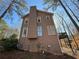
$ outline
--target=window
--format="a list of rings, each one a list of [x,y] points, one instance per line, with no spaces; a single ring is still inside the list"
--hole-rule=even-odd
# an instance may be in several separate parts
[[[53,25],[49,25],[47,26],[48,34],[49,35],[55,35],[56,34],[55,27]]]
[[[38,16],[37,19],[37,36],[42,36],[42,31],[41,20],[41,16]]]
[[[40,22],[40,19],[38,19],[38,22]]]
[[[43,26],[39,25],[37,27],[37,36],[42,36],[42,27]]]
[[[39,17],[41,16],[37,17],[37,23],[40,23],[41,21],[41,17]]]
[[[28,22],[26,19],[25,23],[27,24]]]
[[[24,28],[23,27],[22,37],[27,37],[28,33],[28,27]]]
[[[46,19],[49,19],[49,16],[46,16]]]
[[[24,21],[24,25],[27,26],[28,25],[28,21],[27,17]]]

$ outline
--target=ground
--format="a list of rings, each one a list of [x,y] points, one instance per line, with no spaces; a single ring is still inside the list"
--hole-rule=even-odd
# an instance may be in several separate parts
[[[73,56],[77,59],[79,59],[79,50],[74,50],[75,54],[75,56],[73,53],[70,48],[67,48],[63,47],[62,50],[62,52],[67,54],[71,56]]]
[[[13,51],[1,52],[0,53],[0,59],[76,59],[72,57],[67,55],[68,54],[58,55],[60,56],[56,55],[55,55],[48,53],[43,54],[39,53],[34,53],[25,51],[15,50]]]

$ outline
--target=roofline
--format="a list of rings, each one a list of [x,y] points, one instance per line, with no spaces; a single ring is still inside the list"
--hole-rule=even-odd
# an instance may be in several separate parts
[[[28,13],[22,17],[23,19],[29,15],[29,13]]]
[[[36,11],[41,12],[53,15],[53,13],[45,11],[39,10]]]
[[[53,15],[53,13],[44,11],[38,10],[36,11],[39,12],[46,13],[52,15]],[[26,15],[22,17],[23,19],[29,15],[29,13],[26,14]]]

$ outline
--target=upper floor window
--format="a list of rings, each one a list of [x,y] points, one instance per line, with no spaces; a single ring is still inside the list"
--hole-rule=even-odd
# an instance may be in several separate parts
[[[28,19],[26,18],[24,22],[24,25],[27,25],[28,23]]]
[[[28,27],[24,27],[26,28],[23,28],[22,37],[27,37],[28,33]]]
[[[37,36],[42,36],[42,27],[43,26],[39,25],[37,27]]]
[[[46,16],[46,19],[49,19],[49,16]]]
[[[49,25],[47,26],[48,34],[49,35],[55,35],[56,33],[55,27],[53,25]]]
[[[26,19],[25,23],[27,24],[28,22]]]
[[[41,16],[37,17],[37,23],[40,23],[41,21],[41,17],[39,17]]]

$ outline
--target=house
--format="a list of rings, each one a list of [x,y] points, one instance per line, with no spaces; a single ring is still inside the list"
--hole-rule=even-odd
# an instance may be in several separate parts
[[[26,50],[27,52],[27,50],[31,52],[38,52],[44,50],[42,51],[46,51],[54,54],[61,54],[60,43],[59,45],[59,40],[56,30],[53,19],[52,20],[53,13],[43,11],[37,10],[35,6],[33,6],[30,8],[30,12],[26,15],[23,17],[23,21],[21,29],[19,43],[18,47],[23,50]]]

